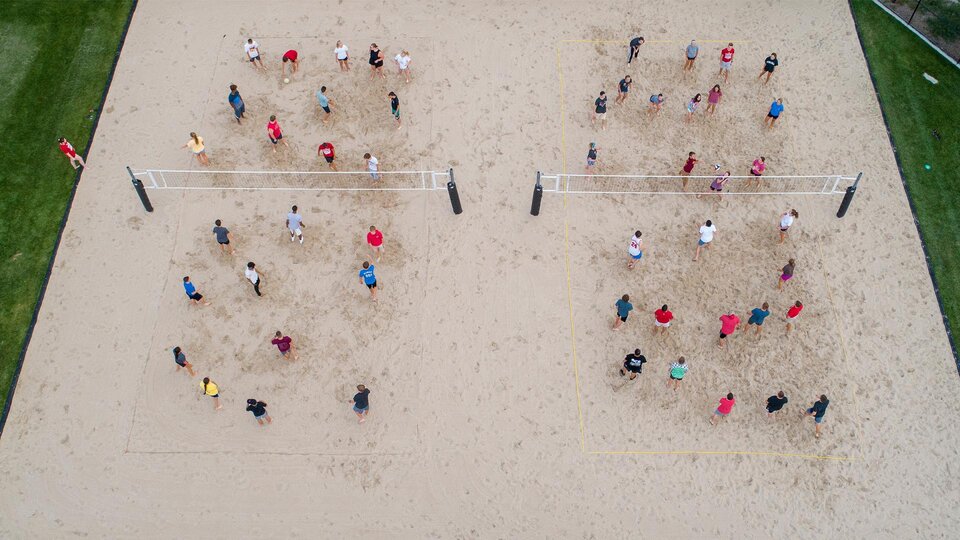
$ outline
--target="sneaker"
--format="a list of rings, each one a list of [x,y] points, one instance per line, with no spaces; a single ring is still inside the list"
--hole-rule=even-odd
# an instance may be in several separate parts
[[[303,237],[302,239],[301,237],[299,241],[301,245],[304,243]]]
[[[291,241],[295,241],[295,236],[293,235],[291,235]]]

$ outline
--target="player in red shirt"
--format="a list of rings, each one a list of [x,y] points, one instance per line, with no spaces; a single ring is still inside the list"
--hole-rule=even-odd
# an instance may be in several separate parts
[[[68,157],[73,168],[77,169],[80,165],[85,167],[85,163],[82,157],[78,154],[70,143],[66,139],[61,137],[58,141],[60,151],[64,153]]]
[[[674,317],[671,311],[669,311],[668,307],[665,303],[661,308],[655,311],[655,332],[659,331],[660,335],[664,334],[671,324],[671,322]]]
[[[367,242],[370,247],[373,254],[377,256],[377,263],[381,260],[382,255],[384,251],[382,232],[372,225],[367,235]]]
[[[727,83],[730,70],[732,66],[732,61],[734,56],[735,50],[732,43],[728,43],[728,46],[722,50],[720,60],[721,60],[720,71],[718,72],[718,76],[723,75],[725,84]]]
[[[736,402],[733,393],[728,393],[725,397],[720,399],[718,406],[714,413],[711,415],[710,420],[711,425],[716,425],[718,421],[723,420],[729,415]]]
[[[285,140],[283,140],[283,134],[275,115],[271,115],[268,123],[266,127],[269,138],[273,145],[273,151],[276,152],[276,145],[282,141],[285,146],[289,146]]]
[[[299,65],[298,55],[297,51],[291,49],[284,53],[282,57],[281,68],[281,77],[285,76],[285,67],[287,62],[292,62],[291,75],[296,73],[298,69]]]
[[[732,312],[728,314],[721,315],[719,319],[722,323],[718,344],[718,348],[723,349],[725,345],[725,339],[739,328],[741,322],[738,316]]]
[[[329,166],[331,170],[337,171],[337,167],[334,162],[335,158],[335,148],[330,142],[324,142],[318,146],[318,156],[321,155],[324,157]]]
[[[787,310],[785,321],[786,319],[786,331],[788,335],[791,331],[795,320],[796,320],[803,309],[803,305],[798,299],[792,307]]]

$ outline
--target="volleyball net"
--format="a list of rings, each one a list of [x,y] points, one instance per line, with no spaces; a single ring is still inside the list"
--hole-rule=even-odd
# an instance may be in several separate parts
[[[542,192],[574,194],[594,194],[689,195],[716,193],[709,188],[718,175],[702,176],[605,175],[601,174],[550,174],[537,172],[537,185],[542,187]],[[784,194],[807,195],[841,195],[857,179],[856,175],[835,175],[776,176],[729,176],[722,188],[722,195],[780,195]]]
[[[446,190],[453,177],[452,169],[439,171],[261,171],[176,170],[169,169],[130,169],[131,175],[142,183],[145,189],[162,190],[234,190],[321,191],[423,191]]]

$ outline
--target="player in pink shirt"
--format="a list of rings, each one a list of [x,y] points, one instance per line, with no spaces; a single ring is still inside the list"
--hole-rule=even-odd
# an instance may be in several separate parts
[[[282,130],[277,120],[276,115],[271,115],[268,123],[266,127],[269,139],[273,145],[273,151],[276,152],[276,147],[279,142],[282,142],[286,147],[288,144],[283,138]]]
[[[370,226],[369,232],[367,233],[366,240],[373,254],[377,256],[377,263],[381,260],[382,255],[384,251],[382,232],[377,229],[376,226]]]
[[[752,178],[748,178],[744,187],[749,187],[755,183],[758,188],[761,186],[761,178],[766,169],[765,158],[764,156],[760,156],[752,162],[752,165],[750,171]]]
[[[710,423],[715,426],[717,422],[726,418],[730,413],[735,404],[735,399],[733,393],[728,393],[726,397],[719,399],[719,405],[710,418]]]
[[[725,345],[725,339],[739,328],[741,322],[738,316],[732,312],[728,314],[721,315],[719,319],[722,323],[718,344],[718,348],[723,349]]]

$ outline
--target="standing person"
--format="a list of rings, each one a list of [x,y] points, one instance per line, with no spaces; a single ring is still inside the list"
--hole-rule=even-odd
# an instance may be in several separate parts
[[[755,182],[758,189],[761,185],[761,178],[766,168],[765,160],[765,156],[761,156],[753,161],[750,170],[750,174],[753,178],[747,180],[745,187],[748,187]]]
[[[244,272],[246,278],[250,281],[253,286],[253,288],[258,297],[262,296],[260,289],[261,280],[260,277],[260,273],[256,270],[256,266],[254,262],[247,262],[246,268]]]
[[[721,50],[720,59],[720,70],[717,75],[718,77],[723,74],[725,85],[728,81],[729,73],[732,67],[732,62],[735,51],[732,41],[725,48]]]
[[[334,50],[335,56],[341,71],[343,72],[350,71],[349,61],[348,48],[342,41],[338,40]]]
[[[206,376],[202,381],[202,386],[204,394],[213,398],[213,402],[216,410],[222,409],[222,405],[220,403],[220,394],[218,385]]]
[[[627,265],[627,269],[633,269],[635,265],[643,256],[643,246],[642,233],[638,229],[633,235],[629,242],[628,249],[628,254],[630,258]]]
[[[776,53],[772,53],[764,60],[764,66],[758,78],[759,79],[765,76],[766,74],[766,78],[763,84],[767,84],[779,63],[777,57]]]
[[[716,227],[711,220],[707,220],[704,225],[699,227],[699,236],[695,256],[693,260],[694,262],[698,261],[702,249],[709,249],[710,245],[714,238],[717,231]]]
[[[302,230],[305,226],[302,221],[302,216],[298,213],[298,208],[295,204],[291,209],[286,218],[286,226],[290,232],[291,242],[298,238],[301,245],[305,242],[304,241]]]
[[[245,110],[245,104],[238,90],[238,86],[232,83],[229,87],[230,91],[228,95],[228,102],[231,106],[234,112],[238,124],[242,124],[241,120],[244,116]]]
[[[58,139],[59,148],[62,153],[67,156],[72,167],[76,169],[80,166],[86,166],[82,156],[78,155],[72,145],[64,138],[62,137]]]
[[[298,360],[299,356],[293,343],[291,338],[288,336],[284,336],[281,331],[277,330],[274,337],[271,341],[271,344],[276,346],[283,357],[288,360],[292,359],[294,360]]]
[[[786,332],[788,335],[791,331],[795,321],[799,316],[804,307],[802,303],[798,299],[793,306],[789,308],[786,314],[785,321],[786,319]]]
[[[633,83],[632,79],[629,75],[625,75],[625,76],[618,84],[618,95],[615,101],[616,104],[620,104],[624,103],[629,94],[630,87]]]
[[[684,71],[690,71],[694,68],[694,63],[699,51],[699,46],[696,42],[696,40],[691,40],[690,44],[685,48],[686,55],[686,59],[683,68]]]
[[[606,117],[607,98],[605,92],[601,91],[598,98],[597,97],[594,104],[595,108],[594,114],[591,117],[591,123],[594,127],[598,119],[601,124],[601,129],[605,129]]]
[[[209,161],[205,151],[204,139],[196,134],[195,132],[190,132],[190,140],[180,148],[189,148],[193,153],[193,154],[202,165],[209,165]]]
[[[652,114],[659,114],[662,109],[662,106],[666,99],[666,98],[661,92],[655,95],[651,95],[649,102],[650,103],[648,111]]]
[[[679,388],[683,379],[688,371],[688,366],[683,356],[680,356],[678,360],[671,365],[669,372],[670,379],[668,382],[668,387],[672,386],[675,393]]]
[[[633,305],[629,302],[630,298],[628,294],[624,294],[621,298],[617,300],[615,304],[616,310],[616,317],[613,330],[618,330],[627,319],[629,314],[633,309]]]
[[[203,295],[198,292],[195,286],[191,281],[189,276],[183,276],[183,286],[186,294],[193,303],[195,305],[210,305],[210,303],[204,299]]]
[[[404,49],[393,58],[398,67],[398,75],[403,75],[406,83],[410,83],[411,79],[409,65],[410,67],[411,60],[410,53]]]
[[[327,163],[330,169],[334,171],[338,171],[335,161],[335,149],[331,142],[324,142],[319,145],[318,150],[318,155],[322,155]]]
[[[182,351],[181,347],[175,346],[172,351],[175,362],[177,365],[176,371],[180,371],[181,368],[185,368],[191,377],[195,376],[196,374],[191,363],[187,361],[185,354]]]
[[[327,123],[332,113],[330,106],[331,100],[325,94],[326,90],[327,90],[326,86],[321,86],[320,90],[318,90],[316,94],[316,98],[320,107],[324,111],[325,115],[322,121],[324,124]]]
[[[735,404],[735,399],[733,393],[729,393],[724,397],[720,398],[718,407],[710,417],[710,423],[715,426],[717,422],[726,418],[730,413]]]
[[[637,375],[642,373],[642,366],[647,360],[641,353],[641,351],[638,347],[633,353],[625,356],[623,363],[623,368],[620,369],[621,376],[626,376],[626,372],[630,372],[629,380],[633,380],[636,379]]]
[[[759,336],[762,330],[762,326],[766,318],[770,315],[769,306],[768,302],[764,302],[760,308],[753,308],[747,322],[747,326],[756,325],[755,336]]]
[[[706,110],[707,113],[711,114],[711,115],[715,113],[716,107],[719,103],[723,95],[723,94],[719,85],[715,84],[708,94],[708,104]]]
[[[251,64],[255,69],[265,69],[260,55],[259,44],[250,37],[244,45],[245,52],[248,57]]]
[[[782,98],[778,98],[772,102],[769,110],[764,122],[769,124],[768,128],[772,129],[776,121],[778,120],[784,109],[783,101]]]
[[[268,137],[273,145],[273,150],[276,154],[276,147],[278,143],[282,141],[285,146],[289,146],[283,138],[282,130],[276,118],[276,115],[271,115],[268,123],[266,127],[268,135]]]
[[[687,112],[686,121],[691,122],[702,100],[702,95],[698,93],[687,103],[686,108]]]
[[[380,50],[376,43],[371,43],[369,50],[369,60],[368,62],[371,67],[370,80],[372,80],[378,75],[384,80],[386,77],[382,70],[384,59],[384,54],[382,50]]]
[[[784,284],[792,278],[794,274],[795,268],[795,260],[791,258],[785,266],[781,270],[777,285],[778,290],[782,290]]]
[[[783,244],[785,242],[789,228],[794,224],[795,220],[799,217],[798,212],[794,209],[792,209],[781,214],[779,224],[779,232],[780,238],[778,244]]]
[[[682,185],[683,191],[686,191],[689,177],[698,161],[697,156],[695,152],[691,151],[688,155],[687,159],[681,170],[680,175],[682,178]]]
[[[378,285],[377,278],[374,272],[376,267],[368,261],[364,261],[359,272],[360,283],[368,288],[370,292],[372,301],[377,302],[377,291]]]
[[[595,166],[597,165],[598,159],[598,153],[599,149],[595,142],[591,142],[589,146],[588,152],[586,160],[586,165],[585,170],[587,174],[592,174]]]
[[[739,327],[741,323],[740,318],[733,312],[728,313],[720,316],[721,325],[720,336],[717,345],[718,348],[723,349],[725,345],[725,339],[736,331]]]
[[[641,45],[643,45],[645,41],[643,37],[635,37],[630,40],[629,44],[628,57],[628,65],[633,61],[631,60],[638,58],[639,50]]]
[[[388,97],[390,104],[391,112],[394,117],[397,124],[398,131],[401,127],[400,106],[400,100],[395,92],[392,91],[388,93]]]
[[[285,77],[285,67],[288,61],[291,63],[291,77],[298,71],[299,66],[298,51],[291,49],[286,52],[282,55],[281,70],[281,77]],[[284,82],[289,82],[285,80]]]
[[[375,225],[371,225],[366,237],[366,241],[372,252],[377,257],[375,261],[379,262],[384,252],[383,237],[382,232],[377,229]]]
[[[712,192],[717,194],[719,202],[722,201],[722,193],[723,189],[729,180],[731,173],[729,170],[719,175],[714,178],[709,187]],[[696,198],[701,198],[701,194],[697,193]]]
[[[813,416],[815,424],[815,437],[820,439],[822,424],[827,407],[829,404],[829,400],[826,395],[821,395],[818,400],[812,403],[811,407],[804,412],[802,416]]]
[[[374,181],[380,180],[380,175],[378,171],[379,164],[379,160],[373,156],[369,153],[365,153],[363,157],[367,162],[368,170],[371,177]]]
[[[655,320],[655,326],[654,331],[659,333],[662,337],[670,326],[674,316],[671,311],[669,311],[668,305],[665,304],[659,309],[654,312]]]
[[[783,391],[778,391],[778,393],[769,397],[766,402],[767,417],[772,418],[776,412],[780,411],[788,401],[788,399]]]
[[[231,243],[231,233],[227,228],[222,226],[222,221],[218,218],[215,222],[215,226],[212,230],[218,244],[222,253],[228,251],[230,255],[234,255],[235,251],[234,247]]]
[[[265,402],[254,399],[247,399],[247,405],[246,410],[252,413],[260,426],[264,426],[264,420],[268,424],[273,422],[266,410],[267,405]]]
[[[356,387],[358,391],[350,402],[353,404],[353,410],[359,419],[359,423],[365,422],[369,407],[369,397],[370,390],[366,388],[364,384],[360,384]]]

